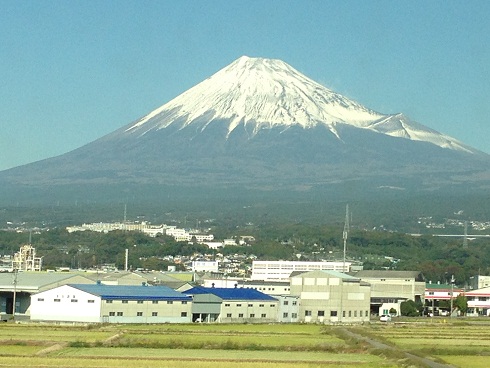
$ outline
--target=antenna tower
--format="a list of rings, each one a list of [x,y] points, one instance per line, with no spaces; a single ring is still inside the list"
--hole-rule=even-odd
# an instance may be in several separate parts
[[[463,247],[465,247],[465,249],[468,245],[468,224],[466,220],[464,223],[464,234]]]
[[[346,254],[346,248],[348,235],[349,229],[349,206],[347,203],[346,208],[346,214],[344,226],[343,235],[343,272],[345,272]]]

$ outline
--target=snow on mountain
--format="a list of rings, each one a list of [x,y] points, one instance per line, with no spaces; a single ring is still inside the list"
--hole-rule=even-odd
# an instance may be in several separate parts
[[[163,129],[178,121],[181,129],[204,117],[207,122],[200,129],[206,129],[207,125],[217,120],[225,120],[229,122],[228,135],[241,124],[246,125],[254,136],[260,129],[269,129],[275,127],[282,127],[286,129],[294,125],[307,129],[323,124],[339,139],[343,140],[336,126],[346,124],[359,128],[368,129],[385,135],[419,141],[425,141],[441,147],[460,151],[475,152],[471,148],[452,138],[413,122],[401,114],[387,115],[376,112],[332,91],[307,77],[281,60],[248,57],[243,56],[213,75],[147,115],[126,129],[127,133],[143,135],[149,131]]]

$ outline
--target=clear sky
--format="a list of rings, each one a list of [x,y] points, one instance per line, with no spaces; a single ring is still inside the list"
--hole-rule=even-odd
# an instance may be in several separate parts
[[[374,110],[384,113],[402,112],[414,120],[490,154],[490,0],[461,1],[396,1],[386,0],[352,1],[220,0],[207,1],[119,0],[115,1],[55,0],[44,1],[0,0],[0,170],[62,154],[92,141],[135,120],[170,100],[241,56],[276,58],[283,60],[316,81]]]

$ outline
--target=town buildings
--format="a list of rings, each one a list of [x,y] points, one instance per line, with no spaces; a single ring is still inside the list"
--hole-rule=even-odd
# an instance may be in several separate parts
[[[400,315],[400,305],[402,301],[411,300],[423,304],[425,293],[425,280],[423,275],[418,271],[373,270],[364,270],[351,274],[354,276],[371,285],[371,298],[370,307],[371,313],[381,315],[388,314],[394,309],[396,315]]]
[[[292,272],[303,272],[317,270],[331,270],[341,272],[349,272],[351,264],[350,262],[310,261],[264,261],[254,260],[252,264],[252,270],[251,279],[254,280],[277,281],[288,281]]]

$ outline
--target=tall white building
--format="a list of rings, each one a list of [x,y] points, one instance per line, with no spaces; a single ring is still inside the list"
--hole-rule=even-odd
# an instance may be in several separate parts
[[[342,272],[349,272],[351,264],[350,262],[335,262],[303,261],[253,261],[252,266],[252,272],[251,279],[254,280],[288,281],[292,272],[303,272],[319,270],[324,270]]]

